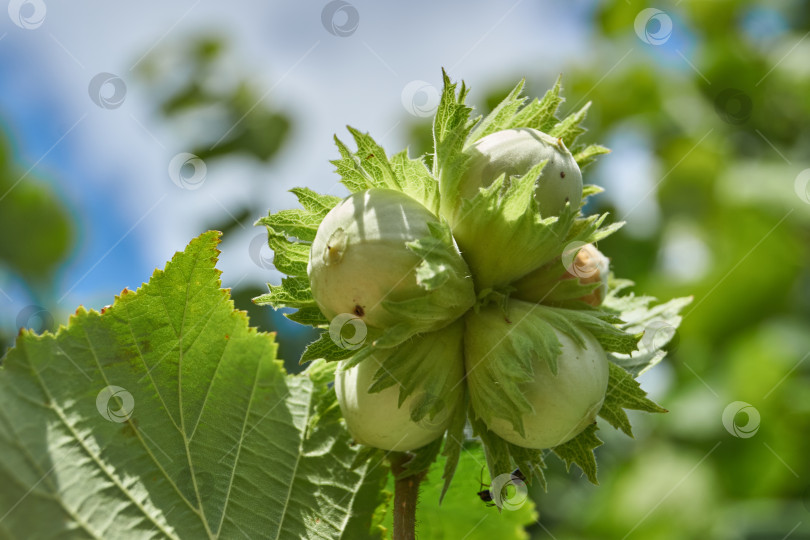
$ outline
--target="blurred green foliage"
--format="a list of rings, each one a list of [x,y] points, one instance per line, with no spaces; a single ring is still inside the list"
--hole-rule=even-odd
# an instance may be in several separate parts
[[[243,154],[267,163],[277,153],[288,134],[291,124],[289,117],[266,104],[253,83],[241,74],[230,82],[232,74],[225,66],[229,61],[225,38],[204,34],[183,41],[182,45],[170,44],[151,54],[139,69],[139,74],[151,89],[161,115],[170,121],[180,121],[188,114],[206,118],[204,129],[198,131],[207,138],[194,142],[191,152],[203,160],[235,154]]]
[[[4,132],[0,130],[0,232],[0,272],[7,273],[26,290],[31,302],[47,304],[53,293],[51,280],[57,267],[66,257],[73,246],[75,229],[72,218],[64,204],[47,184],[30,171],[24,171],[13,161],[10,145]],[[18,328],[0,327],[0,358],[12,344],[13,337]],[[47,322],[38,320],[41,326]],[[25,324],[34,322],[26,319]],[[46,328],[38,327],[40,331]]]
[[[204,33],[185,38],[181,41],[168,43],[151,52],[139,66],[137,72],[160,118],[177,131],[177,138],[195,155],[207,163],[220,159],[239,157],[269,163],[277,154],[288,137],[292,124],[290,116],[275,109],[257,87],[257,83],[236,64],[225,37]],[[210,217],[211,223],[207,228],[221,231],[226,234],[236,228],[240,222],[252,223],[257,217],[266,213],[266,209],[248,202],[237,208],[228,208],[230,215]],[[246,178],[240,181],[256,182],[256,179]]]
[[[70,248],[72,239],[72,231],[69,214],[55,194],[37,178],[28,178],[29,174],[20,170],[10,161],[7,141],[0,134],[0,220],[0,229],[7,232],[0,236],[0,260],[8,268],[35,286],[47,284],[56,264],[62,260]],[[19,224],[30,222],[30,226],[20,228]]]

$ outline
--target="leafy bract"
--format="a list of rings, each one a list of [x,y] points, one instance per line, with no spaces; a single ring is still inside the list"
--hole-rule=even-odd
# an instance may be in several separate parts
[[[639,343],[639,350],[629,354],[613,353],[611,359],[631,373],[635,378],[658,363],[666,356],[666,352],[677,339],[677,329],[682,319],[680,311],[692,302],[692,297],[676,298],[662,304],[652,305],[655,301],[654,297],[634,295],[626,290],[633,285],[633,281],[613,279],[610,290],[604,302],[604,306],[621,315],[622,322],[618,326],[628,332],[636,333],[643,332],[643,336]]]
[[[551,89],[547,90],[543,98],[538,100],[537,97],[516,113],[503,128],[504,129],[525,127],[537,129],[546,133],[559,121],[556,115],[557,110],[564,100],[560,95],[562,79],[560,75]]]
[[[383,305],[388,312],[396,315],[401,322],[383,330],[381,337],[375,340],[374,345],[381,347],[392,347],[398,345],[418,333],[437,329],[458,318],[471,308],[475,302],[474,282],[470,278],[470,270],[464,259],[459,255],[450,230],[446,223],[428,223],[430,235],[407,244],[408,249],[420,258],[420,262],[415,268],[416,283],[426,292],[418,296],[403,300],[383,300]]]
[[[250,328],[244,312],[235,311],[228,292],[221,289],[216,262],[219,233],[209,232],[195,239],[135,293],[126,290],[101,314],[81,308],[57,333],[38,336],[24,330],[5,358],[0,375],[0,523],[3,537],[71,537],[104,538],[139,537],[199,538],[233,537],[280,538],[347,538],[345,531],[369,533],[386,470],[351,469],[356,453],[340,420],[334,392],[329,388],[333,367],[317,362],[303,375],[287,375],[276,357],[273,337]]]
[[[590,425],[581,433],[576,437],[565,443],[553,448],[553,452],[566,463],[566,468],[570,470],[571,464],[576,464],[583,472],[591,483],[598,484],[597,477],[597,465],[593,449],[603,444],[601,440],[595,434],[598,428],[595,423]]]
[[[395,155],[389,160],[383,148],[377,144],[370,135],[348,126],[358,149],[353,153],[339,138],[334,138],[341,157],[331,162],[336,167],[336,171],[341,177],[341,182],[353,193],[376,187],[398,190],[410,196],[435,213],[438,208],[438,183],[426,166],[423,158],[411,159],[406,150]]]
[[[605,400],[599,414],[603,418],[615,428],[621,430],[627,435],[632,437],[632,430],[625,409],[630,409],[661,413],[667,411],[656,404],[646,397],[646,393],[640,387],[639,383],[626,370],[611,361],[609,365],[609,389],[605,396]]]
[[[442,453],[445,459],[445,464],[442,476],[444,481],[439,500],[443,499],[455,474],[463,447],[465,437],[464,430],[467,423],[467,411],[468,403],[466,387],[462,387],[463,395],[458,406],[454,412],[447,431],[445,435],[445,440]]]
[[[571,147],[575,141],[586,130],[581,125],[592,102],[588,102],[578,111],[568,116],[562,121],[555,125],[549,132],[550,135],[562,139],[566,146]]]
[[[371,394],[395,385],[399,388],[399,407],[418,389],[420,393],[411,404],[411,420],[418,423],[426,417],[433,418],[448,406],[452,407],[458,402],[463,391],[463,337],[464,325],[461,319],[441,330],[420,335],[398,347],[386,350],[379,365],[372,384],[368,390]]]
[[[545,161],[534,167],[523,177],[499,177],[489,186],[480,190],[472,199],[462,199],[459,207],[452,217],[453,231],[460,248],[467,260],[479,290],[490,288],[501,288],[548,262],[561,253],[570,230],[574,224],[579,209],[567,204],[560,216],[544,218],[540,215],[537,203],[534,197],[535,180],[544,166]],[[509,253],[508,257],[493,257],[498,252]]]
[[[296,195],[303,209],[283,210],[260,219],[255,223],[265,225],[268,235],[268,244],[274,253],[273,263],[279,271],[286,273],[289,277],[283,279],[280,285],[268,285],[270,292],[254,299],[257,304],[272,306],[275,310],[284,307],[296,308],[299,310],[288,317],[297,322],[314,326],[320,326],[329,323],[320,312],[312,295],[307,272],[307,265],[311,243],[314,239],[318,228],[326,214],[340,202],[341,198],[319,194],[307,188],[293,188],[292,192]]]
[[[581,169],[595,161],[598,155],[610,153],[609,149],[600,145],[593,144],[586,146],[580,146],[572,148],[572,153],[576,162]]]

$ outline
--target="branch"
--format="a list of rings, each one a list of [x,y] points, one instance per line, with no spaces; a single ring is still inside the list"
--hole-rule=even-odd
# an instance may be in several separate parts
[[[400,478],[401,473],[405,472],[405,465],[412,457],[409,453],[396,453],[391,459],[392,471],[395,477],[393,529],[393,540],[415,540],[415,530],[416,520],[415,516],[420,482],[424,478],[425,472]]]

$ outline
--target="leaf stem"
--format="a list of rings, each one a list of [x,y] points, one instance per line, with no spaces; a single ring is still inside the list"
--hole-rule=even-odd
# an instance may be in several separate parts
[[[403,452],[394,455],[391,460],[392,471],[395,476],[393,531],[393,540],[415,540],[416,510],[420,483],[426,472],[400,477],[405,470],[405,465],[413,456]]]

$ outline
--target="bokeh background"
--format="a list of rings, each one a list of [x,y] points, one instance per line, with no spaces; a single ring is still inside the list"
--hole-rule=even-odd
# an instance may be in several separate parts
[[[601,245],[617,275],[637,281],[636,291],[663,298],[694,294],[667,361],[641,377],[644,386],[670,413],[653,417],[634,415],[635,441],[602,429],[607,444],[598,449],[601,487],[551,461],[549,494],[532,489],[540,519],[527,527],[527,537],[571,539],[810,539],[810,69],[810,7],[803,1],[535,2],[373,2],[369,0],[301,2],[214,2],[198,0],[128,4],[88,1],[11,0],[0,25],[0,352],[11,345],[18,328],[55,329],[80,304],[100,310],[124,287],[135,288],[193,237],[210,228],[223,230],[222,280],[257,327],[278,331],[281,353],[291,371],[312,334],[268,309],[254,307],[249,300],[280,279],[255,218],[296,204],[288,189],[299,185],[338,195],[345,193],[327,160],[337,157],[331,135],[346,136],[346,123],[369,132],[392,153],[408,145],[413,156],[430,148],[430,119],[438,102],[442,68],[472,86],[471,101],[484,114],[523,76],[530,96],[541,96],[562,73],[566,114],[592,100],[585,139],[612,147],[613,152],[584,171],[585,181],[606,187],[587,210],[608,212],[628,225]],[[496,511],[484,508],[471,492],[470,512]]]

